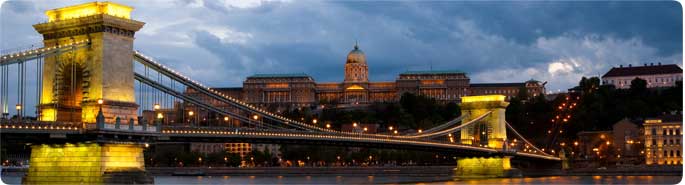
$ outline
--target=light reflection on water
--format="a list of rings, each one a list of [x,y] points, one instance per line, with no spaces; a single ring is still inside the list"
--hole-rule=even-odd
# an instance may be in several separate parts
[[[209,176],[202,178],[167,176],[161,176],[155,177],[155,184],[372,184],[395,183],[422,184],[525,184],[675,184],[681,181],[681,176],[561,176],[539,177],[513,178],[473,179],[467,179],[453,180],[449,177],[427,176],[335,176],[325,176],[213,176]]]
[[[194,177],[190,176],[159,176],[155,177],[155,184],[377,184],[392,183],[415,184],[522,184],[675,184],[681,181],[681,176],[556,176],[542,177],[508,178],[474,179],[466,179],[454,180],[450,177],[438,176],[361,176],[329,175],[306,176],[288,175],[285,176],[279,175],[277,176],[198,176]],[[19,184],[21,181],[21,176],[2,176],[2,182],[9,184]]]

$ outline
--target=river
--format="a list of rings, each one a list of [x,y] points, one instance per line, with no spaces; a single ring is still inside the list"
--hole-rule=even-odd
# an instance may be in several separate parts
[[[449,177],[427,176],[345,176],[323,175],[315,176],[155,176],[155,184],[386,184],[388,183],[393,184],[397,183],[408,184],[676,184],[681,181],[681,176],[560,176],[538,177],[510,178],[472,179],[468,179],[454,180]],[[3,182],[9,184],[19,184],[21,180],[21,176],[2,176]]]

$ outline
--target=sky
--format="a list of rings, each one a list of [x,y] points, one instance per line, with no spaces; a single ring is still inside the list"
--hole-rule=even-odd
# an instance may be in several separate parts
[[[246,77],[258,73],[307,73],[319,82],[342,82],[346,57],[356,40],[366,55],[371,81],[394,81],[399,73],[409,70],[459,70],[467,73],[473,83],[521,82],[531,79],[547,82],[547,90],[563,91],[576,85],[582,76],[600,76],[612,67],[650,63],[674,64],[682,65],[682,8],[678,2],[664,1],[631,2],[501,2],[347,1],[232,1],[186,0],[113,1],[135,7],[132,18],[147,23],[136,33],[134,47],[164,64],[206,85],[218,87],[239,87]],[[47,21],[44,11],[87,1],[22,1],[4,1],[0,10],[0,49],[7,50],[30,46],[41,42],[42,37],[32,28],[33,24]]]

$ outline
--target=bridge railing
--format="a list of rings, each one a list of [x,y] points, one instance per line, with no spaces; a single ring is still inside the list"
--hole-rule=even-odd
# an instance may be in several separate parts
[[[0,119],[0,129],[16,129],[39,130],[72,130],[76,131],[89,130],[120,131],[127,132],[135,132],[156,133],[160,131],[155,125],[134,125],[128,124],[106,123],[98,127],[98,125],[93,123],[73,122],[62,122],[46,121],[28,120],[6,119]]]

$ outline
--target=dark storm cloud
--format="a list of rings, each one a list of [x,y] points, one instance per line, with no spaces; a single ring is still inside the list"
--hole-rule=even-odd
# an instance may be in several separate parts
[[[565,89],[574,85],[580,77],[603,73],[613,66],[657,61],[682,64],[682,31],[681,6],[676,2],[657,1],[653,2],[419,2],[405,1],[393,2],[338,1],[334,2],[310,1],[221,1],[184,0],[174,1],[119,2],[136,7],[133,18],[146,22],[145,27],[137,33],[135,47],[197,80],[212,86],[240,86],[245,77],[257,73],[308,73],[318,81],[342,81],[344,59],[357,39],[366,54],[372,81],[393,81],[400,72],[408,70],[455,69],[467,72],[474,82],[505,82],[526,80],[532,78],[549,82],[550,90]],[[39,42],[41,38],[30,28],[32,24],[44,19],[42,11],[76,2],[59,1],[53,4],[27,2],[2,7],[2,47]]]

